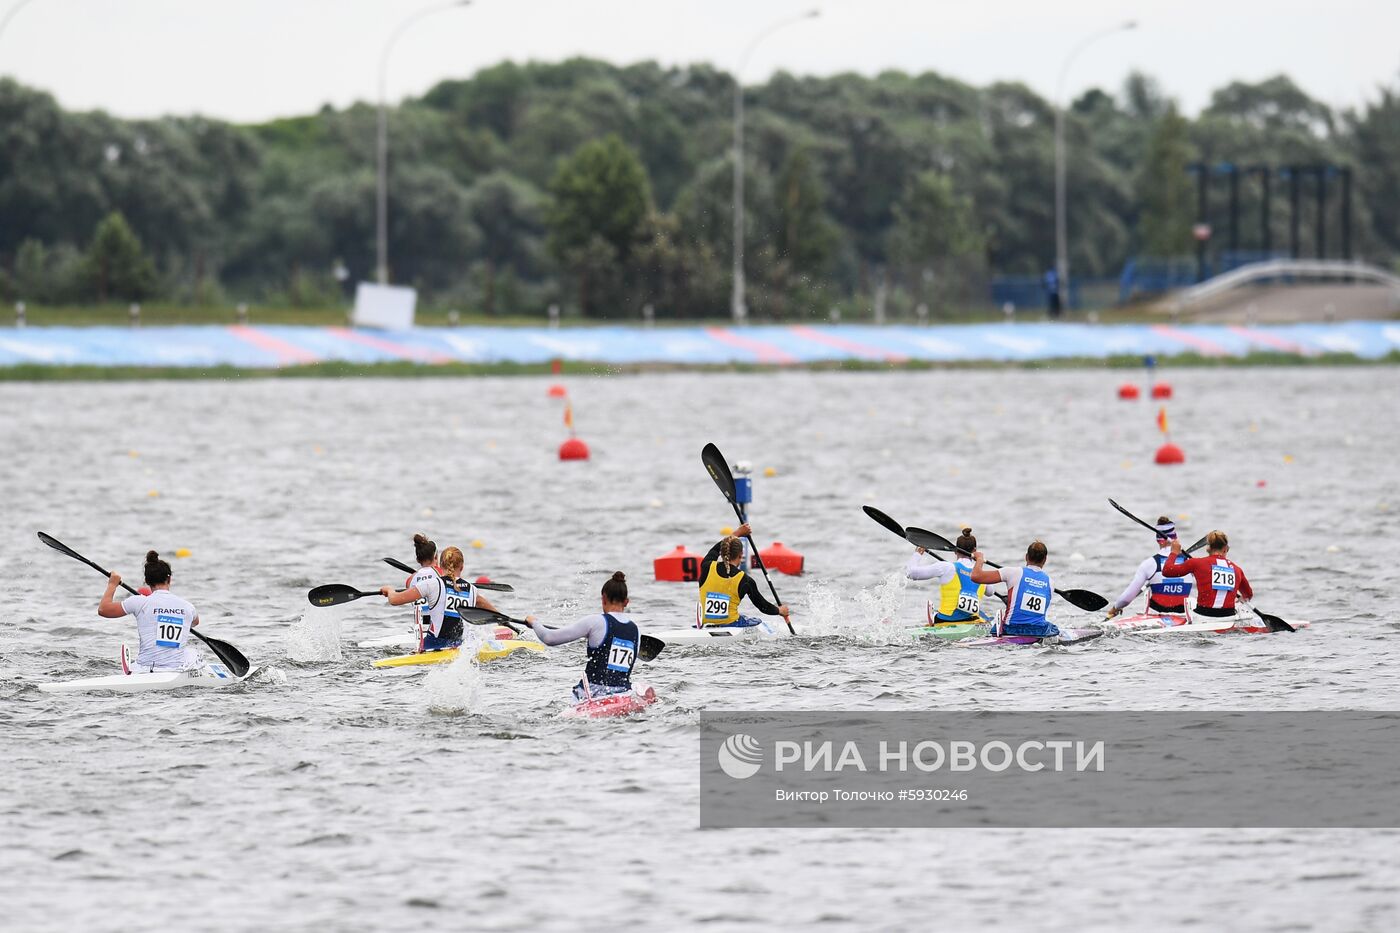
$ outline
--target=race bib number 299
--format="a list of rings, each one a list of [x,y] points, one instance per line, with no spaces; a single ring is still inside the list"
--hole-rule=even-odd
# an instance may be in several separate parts
[[[728,618],[729,612],[730,598],[726,593],[708,592],[704,595],[703,616],[708,619],[723,619]]]

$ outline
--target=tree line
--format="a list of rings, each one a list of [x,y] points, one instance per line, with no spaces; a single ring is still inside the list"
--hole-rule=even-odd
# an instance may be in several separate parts
[[[659,318],[722,316],[728,312],[732,223],[732,77],[706,65],[671,68],[576,59],[558,63],[502,64],[441,84],[390,112],[390,256],[393,281],[418,287],[428,302],[492,314],[539,314],[551,302],[592,317],[634,317],[649,303]],[[375,108],[363,104],[250,126],[191,116],[138,121],[64,110],[47,94],[5,79],[0,82],[0,295],[51,304],[143,299],[208,304],[238,299],[307,307],[343,302],[349,287],[374,273]],[[893,73],[804,78],[782,73],[746,91],[746,267],[751,313],[762,318],[825,317],[832,306],[862,313],[878,300],[900,315],[923,303],[936,314],[984,300],[988,275],[1038,275],[1054,261],[1053,107],[1021,83],[978,88],[941,75]],[[1282,77],[1222,87],[1192,120],[1149,77],[1134,73],[1116,94],[1091,89],[1066,111],[1071,261],[1076,276],[1112,277],[1131,256],[1175,257],[1189,254],[1196,201],[1188,163],[1341,164],[1355,171],[1354,253],[1388,264],[1400,253],[1400,87],[1381,87],[1364,107],[1338,112]],[[1247,183],[1241,191],[1242,211],[1255,212],[1263,193]]]

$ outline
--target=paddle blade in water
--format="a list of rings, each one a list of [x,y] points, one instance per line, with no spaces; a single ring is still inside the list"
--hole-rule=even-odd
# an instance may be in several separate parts
[[[713,443],[708,443],[702,450],[702,460],[712,478],[721,491],[732,504],[736,501],[736,488],[732,473],[723,455]]]
[[[640,636],[639,652],[639,656],[644,660],[649,662],[655,659],[665,647],[665,643],[661,640],[647,635]]]
[[[224,641],[201,634],[197,629],[191,629],[192,633],[207,645],[210,649],[229,670],[235,677],[242,678],[249,672],[251,665],[247,658],[234,646]]]
[[[901,538],[906,538],[906,529],[881,510],[875,508],[867,505],[862,507],[864,512],[872,519]]]
[[[1069,590],[1055,590],[1060,596],[1081,610],[1093,612],[1100,610],[1108,605],[1108,600],[1101,595],[1087,590],[1077,589]]]
[[[344,604],[364,597],[378,595],[378,592],[365,592],[344,584],[325,584],[311,589],[308,593],[308,600],[313,606],[324,607]]]
[[[1278,632],[1282,631],[1295,632],[1295,627],[1278,616],[1262,612],[1254,608],[1255,614],[1263,621],[1265,622],[1271,632]]]
[[[505,625],[514,621],[509,617],[497,612],[477,607],[470,607],[460,609],[460,616],[465,623],[476,625]]]

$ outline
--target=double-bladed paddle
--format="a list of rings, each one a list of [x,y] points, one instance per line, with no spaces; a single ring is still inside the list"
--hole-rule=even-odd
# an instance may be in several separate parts
[[[924,529],[911,526],[905,529],[905,537],[911,543],[919,547],[965,553],[967,553],[942,536]],[[1053,591],[1075,607],[1087,611],[1097,611],[1108,605],[1108,600],[1101,595],[1084,589],[1061,590],[1057,588]],[[994,568],[1002,566],[984,558],[984,563]]]
[[[345,584],[324,584],[311,589],[308,593],[308,599],[311,604],[318,607],[327,607],[345,604],[362,598],[382,595],[379,590],[363,591]]]
[[[474,625],[484,625],[491,624],[507,626],[518,633],[523,630],[519,627],[527,624],[524,620],[516,619],[497,612],[475,607],[460,609],[460,615],[464,621]],[[653,661],[666,646],[663,641],[654,637],[643,634],[639,636],[638,654],[644,661]]]
[[[234,646],[221,640],[203,635],[196,627],[191,627],[191,633],[205,643],[235,677],[242,678],[249,672],[251,665],[247,658]],[[106,577],[110,577],[110,572],[75,551],[44,532],[38,532],[39,539],[46,545],[76,560],[89,566]],[[124,581],[120,585],[134,595],[140,595],[138,591]]]
[[[906,537],[906,529],[885,513],[871,506],[863,506],[863,511],[872,519],[908,543],[913,543]],[[1008,596],[1004,594],[994,594],[1004,602],[1008,604]],[[944,550],[941,548],[925,548],[925,550]]]
[[[1264,622],[1271,632],[1285,631],[1294,632],[1296,628],[1278,616],[1263,612],[1250,604],[1250,609]],[[1156,532],[1156,526],[1150,524],[1130,512],[1110,497],[1109,504],[1122,514],[1142,526]],[[1203,537],[1188,548],[1183,548],[1183,553],[1188,554],[1205,546],[1209,535]]]
[[[743,524],[745,519],[737,501],[736,485],[727,461],[714,443],[707,443],[702,450],[702,461],[714,481],[731,505],[739,521]],[[747,537],[755,562],[768,585],[775,604],[782,605],[751,535]],[[795,631],[789,618],[784,618],[790,633],[795,635]]]
[[[515,592],[512,585],[500,583],[469,583],[472,587],[485,590],[505,592]],[[387,556],[382,562],[413,575],[417,570],[408,564]]]

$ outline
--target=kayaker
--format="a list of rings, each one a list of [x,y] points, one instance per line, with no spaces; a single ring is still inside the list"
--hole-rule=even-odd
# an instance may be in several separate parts
[[[1168,578],[1163,575],[1162,568],[1172,555],[1171,545],[1178,540],[1174,523],[1166,516],[1159,516],[1155,526],[1158,551],[1141,562],[1131,582],[1116,601],[1110,605],[1106,616],[1111,619],[1118,615],[1135,599],[1146,585],[1150,590],[1147,611],[1164,614],[1183,614],[1187,612],[1186,602],[1193,582],[1187,578],[1176,577]]]
[[[446,588],[443,635],[440,641],[454,641],[459,645],[464,636],[464,626],[459,613],[462,608],[478,607],[493,612],[499,611],[474,585],[462,578],[465,561],[463,551],[453,545],[442,550],[438,562]]]
[[[977,549],[977,541],[970,527],[965,527],[955,542],[958,557],[954,560],[936,560],[929,562],[922,559],[927,550],[919,546],[906,567],[906,576],[912,580],[931,580],[939,586],[937,606],[930,600],[927,625],[934,627],[983,621],[981,614],[981,601],[985,593],[985,586],[973,582],[969,576],[974,563],[970,557]]]
[[[421,633],[420,651],[433,651],[459,646],[462,636],[462,624],[459,616],[455,628],[455,642],[444,629],[448,589],[436,566],[437,548],[435,543],[422,534],[415,534],[413,539],[416,559],[421,567],[410,578],[405,589],[397,591],[391,586],[381,587],[380,592],[392,607],[415,602],[415,619]]]
[[[1252,600],[1253,592],[1242,568],[1228,559],[1229,545],[1227,536],[1222,530],[1210,531],[1207,538],[1208,557],[1187,557],[1181,554],[1180,540],[1171,541],[1170,558],[1161,569],[1164,576],[1174,578],[1190,576],[1194,578],[1197,594],[1194,612],[1199,616],[1226,617],[1234,615],[1237,598]]]
[[[171,566],[153,550],[147,553],[143,570],[145,583],[152,591],[150,595],[132,595],[118,603],[113,597],[121,584],[120,574],[112,572],[98,608],[100,617],[115,619],[130,615],[135,616],[140,648],[134,665],[142,671],[173,671],[193,669],[201,665],[194,645],[187,644],[191,629],[200,622],[193,604],[170,592]]]
[[[629,692],[632,688],[631,673],[636,661],[640,632],[638,626],[626,613],[629,597],[624,573],[618,570],[603,584],[601,592],[602,613],[585,617],[562,627],[550,628],[537,623],[533,616],[526,617],[525,621],[544,645],[557,646],[586,637],[587,661],[582,680],[573,689],[573,695],[578,700]]]
[[[788,620],[790,613],[786,604],[776,606],[763,596],[754,580],[741,567],[744,551],[744,543],[742,539],[751,535],[751,527],[745,522],[733,534],[722,539],[708,551],[702,562],[699,575],[699,596],[697,608],[697,627],[719,626],[746,627],[762,624],[760,619],[740,615],[740,601],[746,597],[758,611],[766,615],[778,615]]]
[[[1049,551],[1043,542],[1036,540],[1028,546],[1023,567],[984,568],[984,556],[979,550],[973,553],[974,564],[969,576],[974,583],[985,584],[1006,583],[1008,595],[1007,611],[998,627],[997,635],[1020,635],[1044,638],[1058,636],[1059,629],[1048,621],[1047,614],[1053,594],[1053,585],[1044,567]]]

